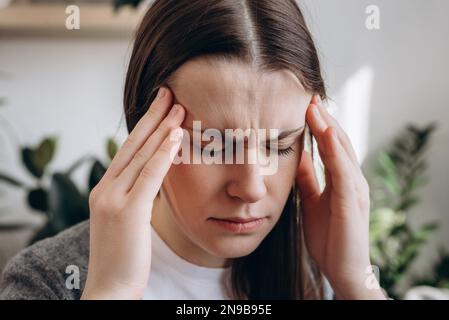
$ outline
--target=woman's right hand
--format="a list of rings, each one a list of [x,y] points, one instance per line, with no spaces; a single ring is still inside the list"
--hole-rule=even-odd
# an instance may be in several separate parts
[[[153,202],[180,146],[183,133],[180,126],[185,117],[184,107],[172,104],[173,96],[168,88],[162,87],[146,114],[139,121],[115,156],[103,177],[91,192],[89,197],[90,219],[90,249],[87,279],[81,299],[141,299],[148,283],[151,260],[151,228],[150,224]]]

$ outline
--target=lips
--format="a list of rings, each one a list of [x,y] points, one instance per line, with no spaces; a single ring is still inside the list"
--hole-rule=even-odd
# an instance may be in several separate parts
[[[238,233],[249,233],[254,231],[258,229],[265,222],[266,218],[247,218],[234,217],[230,218],[223,219],[215,218],[210,218],[210,220],[214,225],[231,232]]]
[[[251,218],[244,218],[237,217],[233,218],[229,218],[221,219],[218,220],[223,220],[238,223],[246,223],[257,220],[262,219],[260,218],[255,218],[257,217]]]

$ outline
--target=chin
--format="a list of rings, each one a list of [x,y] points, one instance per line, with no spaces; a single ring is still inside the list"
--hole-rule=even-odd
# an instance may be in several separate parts
[[[242,235],[226,237],[218,237],[213,241],[208,242],[207,247],[208,251],[212,254],[218,257],[225,258],[237,258],[246,256],[252,253],[259,246],[263,239],[262,235],[254,234],[249,235]]]

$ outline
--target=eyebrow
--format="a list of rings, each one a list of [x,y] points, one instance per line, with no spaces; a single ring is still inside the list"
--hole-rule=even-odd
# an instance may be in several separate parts
[[[271,141],[276,140],[280,140],[291,137],[295,137],[295,138],[301,134],[303,132],[305,125],[304,125],[300,127],[299,128],[286,130],[281,130],[279,136],[274,139],[268,140]],[[183,128],[194,132],[198,132],[202,134],[207,130],[211,129],[213,128],[208,128],[200,130],[193,130],[193,128],[187,127],[187,126]],[[226,136],[224,130],[219,130],[222,136]],[[217,130],[219,129],[215,129],[213,130]]]

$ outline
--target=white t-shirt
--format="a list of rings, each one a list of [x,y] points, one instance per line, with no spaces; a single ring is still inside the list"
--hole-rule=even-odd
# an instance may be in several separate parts
[[[151,268],[149,282],[144,294],[143,300],[153,300],[158,299],[162,300],[199,299],[209,299],[213,300],[232,299],[230,293],[230,283],[231,267],[223,268],[211,268],[198,266],[187,261],[179,256],[162,240],[152,226],[152,255]]]

